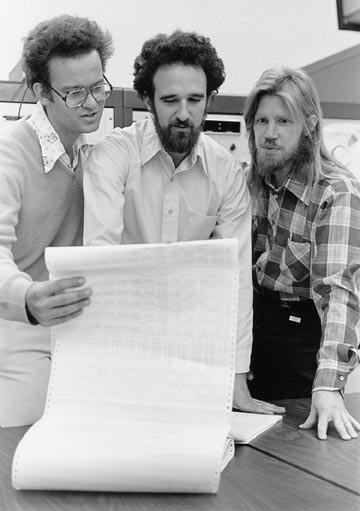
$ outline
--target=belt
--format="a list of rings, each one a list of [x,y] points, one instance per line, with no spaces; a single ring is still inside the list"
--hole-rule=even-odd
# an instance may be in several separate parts
[[[257,289],[254,292],[254,297],[260,299],[266,303],[269,307],[277,307],[292,309],[302,310],[306,309],[307,310],[310,308],[315,307],[313,300],[309,299],[287,300],[281,300],[279,293],[274,292],[263,288],[260,293]]]

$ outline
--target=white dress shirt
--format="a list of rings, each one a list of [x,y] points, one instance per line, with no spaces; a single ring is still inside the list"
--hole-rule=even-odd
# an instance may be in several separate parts
[[[251,250],[251,205],[244,174],[239,163],[235,161],[229,152],[205,134],[201,134],[193,152],[175,168],[172,157],[163,149],[151,118],[122,129],[117,128],[92,148],[84,172],[85,215],[84,224],[84,245],[148,243],[162,243],[221,238],[237,238],[239,242],[240,284],[248,290],[248,300],[239,306],[239,328],[237,352],[237,372],[246,372],[249,367],[252,334],[251,329],[252,315]]]

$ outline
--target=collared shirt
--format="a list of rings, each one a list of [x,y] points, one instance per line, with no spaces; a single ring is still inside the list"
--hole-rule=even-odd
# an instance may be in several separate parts
[[[87,145],[79,149],[76,173],[60,159],[56,157],[50,172],[45,173],[43,156],[47,156],[46,148],[41,148],[33,124],[26,119],[21,119],[0,132],[0,139],[0,426],[16,426],[33,423],[43,414],[50,366],[50,328],[31,325],[26,314],[25,300],[27,292],[33,281],[41,282],[49,279],[43,255],[47,246],[79,246],[82,242],[83,222],[83,201],[82,178]]]
[[[134,123],[130,128],[116,129],[93,148],[88,159],[84,176],[85,210],[85,244],[125,243],[151,243],[185,241],[206,239],[239,237],[242,218],[250,207],[249,195],[241,168],[226,150],[202,133],[193,152],[176,168],[170,156],[163,148],[151,119]]]
[[[305,185],[294,176],[290,176],[283,187],[276,190],[267,181],[264,186],[264,196],[259,198],[257,214],[253,219],[253,264],[255,279],[255,288],[262,292],[271,292],[275,298],[288,301],[312,299],[317,307],[322,327],[322,336],[318,358],[318,367],[314,382],[313,390],[333,390],[344,386],[348,375],[359,362],[360,312],[359,291],[360,279],[360,184],[347,171],[327,166],[318,183]]]
[[[57,160],[59,159],[69,167],[70,169],[75,170],[78,164],[78,157],[80,148],[87,144],[85,137],[81,135],[78,137],[73,146],[73,155],[72,162],[68,154],[67,154],[59,136],[50,122],[41,103],[39,101],[35,106],[27,121],[34,130],[38,138],[40,145],[45,173],[46,173],[52,170]]]
[[[212,238],[237,238],[240,242],[240,257],[242,273],[242,284],[249,292],[248,303],[241,305],[242,309],[239,319],[242,323],[242,329],[244,356],[238,355],[238,372],[247,372],[251,342],[252,294],[251,271],[251,218],[250,199],[243,171],[228,151],[204,134],[200,135],[199,140],[191,154],[176,168],[170,156],[163,148],[150,118],[123,129],[116,129],[93,147],[88,159],[84,175],[85,214],[84,227],[84,245],[148,243],[164,243],[180,241],[202,240]]]

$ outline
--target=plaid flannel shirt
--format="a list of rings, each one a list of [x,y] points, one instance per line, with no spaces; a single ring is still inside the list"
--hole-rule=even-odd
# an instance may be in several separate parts
[[[360,185],[350,173],[335,166],[327,166],[317,184],[306,184],[291,174],[282,188],[276,190],[267,179],[264,183],[264,196],[259,199],[258,213],[253,216],[253,264],[256,287],[272,291],[278,299],[289,301],[312,299],[316,306],[322,326],[322,336],[317,357],[318,366],[312,390],[327,390],[344,389],[348,374],[359,364],[360,304],[359,298],[360,266]]]

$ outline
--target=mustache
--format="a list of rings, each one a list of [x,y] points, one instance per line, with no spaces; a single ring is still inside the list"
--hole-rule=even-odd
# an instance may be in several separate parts
[[[263,142],[262,147],[281,147],[281,146],[277,144],[275,140],[268,138],[270,139],[265,139],[264,144]]]
[[[190,120],[182,121],[177,120],[173,122],[172,122],[169,127],[189,128],[193,127],[193,125],[191,121]]]

